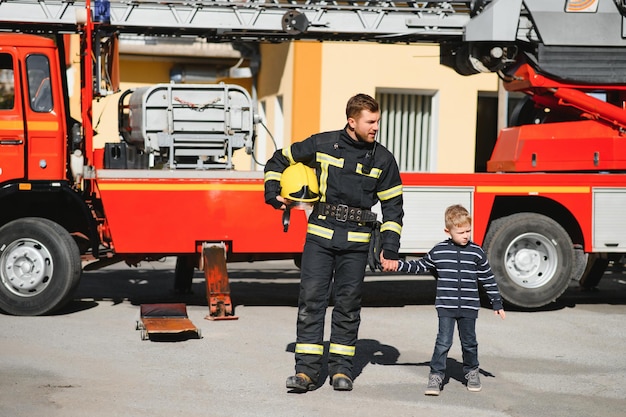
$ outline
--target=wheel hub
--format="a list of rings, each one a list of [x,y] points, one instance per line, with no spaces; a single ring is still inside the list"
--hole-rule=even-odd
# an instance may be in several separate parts
[[[543,235],[536,233],[527,233],[518,236],[511,242],[507,249],[505,262],[508,274],[515,283],[525,288],[538,288],[544,286],[554,277],[557,266],[557,260],[556,249],[553,242]]]
[[[2,284],[9,290],[15,294],[22,296],[33,295],[41,291],[48,285],[53,269],[50,253],[42,244],[34,240],[27,239],[15,242],[4,250],[0,258],[0,263],[3,274]]]
[[[539,263],[539,255],[536,250],[535,250],[525,248],[518,251],[514,256],[514,264],[516,268],[520,274],[528,275],[532,273],[537,270]]]

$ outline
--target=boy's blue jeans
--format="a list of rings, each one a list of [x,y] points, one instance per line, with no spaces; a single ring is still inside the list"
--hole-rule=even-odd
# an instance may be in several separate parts
[[[454,328],[456,322],[462,347],[463,367],[464,374],[479,367],[475,327],[476,323],[476,318],[452,317],[439,317],[439,328],[434,350],[430,363],[430,373],[438,374],[443,378],[445,375],[448,352],[453,342]]]

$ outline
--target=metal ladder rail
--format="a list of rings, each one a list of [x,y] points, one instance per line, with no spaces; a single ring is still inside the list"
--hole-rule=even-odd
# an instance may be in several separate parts
[[[129,1],[112,0],[108,3],[110,10],[110,20],[99,26],[122,32],[156,35],[194,35],[216,40],[279,40],[302,39],[329,40],[369,40],[385,42],[425,41],[438,39],[442,36],[462,36],[464,27],[470,19],[469,2],[433,1],[429,2],[397,1],[314,1],[262,0],[170,1],[166,3],[155,0]],[[43,32],[47,30],[77,30],[77,12],[84,10],[86,2],[67,0],[2,0],[0,4],[0,30],[20,27]],[[92,1],[92,10],[101,7]]]

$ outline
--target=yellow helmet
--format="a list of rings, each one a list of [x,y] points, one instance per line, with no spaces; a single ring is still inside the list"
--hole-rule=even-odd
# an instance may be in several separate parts
[[[301,163],[297,163],[288,167],[283,171],[280,182],[281,188],[281,196],[286,199],[298,203],[313,203],[319,200],[319,187],[314,169]]]

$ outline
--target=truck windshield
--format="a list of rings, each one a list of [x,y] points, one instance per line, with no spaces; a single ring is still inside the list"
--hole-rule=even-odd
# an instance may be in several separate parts
[[[26,62],[26,66],[28,77],[29,100],[32,111],[44,113],[52,111],[53,105],[50,80],[50,70],[48,58],[44,55],[34,54],[27,57]]]

